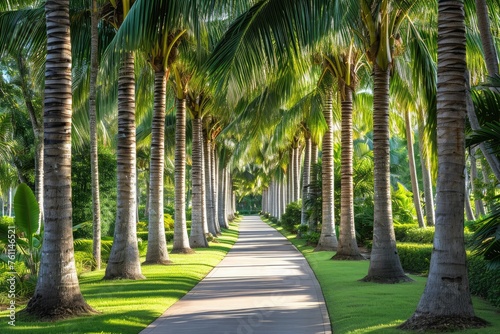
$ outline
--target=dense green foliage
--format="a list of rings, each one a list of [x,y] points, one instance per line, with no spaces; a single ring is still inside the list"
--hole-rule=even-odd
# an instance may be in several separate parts
[[[301,222],[301,218],[302,206],[301,201],[296,201],[298,202],[293,202],[288,204],[284,213],[281,218],[280,223],[284,228],[290,231],[294,231],[297,232],[296,225],[300,224]]]
[[[73,224],[76,225],[86,222],[92,222],[92,199],[91,178],[90,155],[89,151],[82,150],[73,154],[72,174],[73,212]],[[99,151],[99,172],[101,207],[102,235],[113,235],[114,225],[116,213],[116,156],[111,150],[100,146]],[[86,233],[82,235],[77,235],[80,237],[91,238],[91,234]]]

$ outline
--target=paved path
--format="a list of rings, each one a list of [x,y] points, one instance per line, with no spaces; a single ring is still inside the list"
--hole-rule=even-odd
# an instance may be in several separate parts
[[[171,307],[159,318],[147,327],[141,334],[161,333],[206,334],[304,334],[331,333],[329,318],[318,282],[304,257],[291,243],[278,232],[263,222],[256,216],[244,218],[240,226],[239,239],[224,259],[194,288],[185,296]]]

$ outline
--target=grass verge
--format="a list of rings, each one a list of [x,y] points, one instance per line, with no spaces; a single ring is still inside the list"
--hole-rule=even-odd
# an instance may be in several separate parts
[[[210,242],[210,248],[202,249],[196,249],[196,253],[188,255],[178,254],[169,254],[173,264],[167,266],[151,265],[142,265],[142,272],[146,279],[137,281],[127,280],[103,281],[104,270],[84,273],[80,277],[80,287],[84,297],[89,304],[101,314],[91,316],[75,318],[56,322],[36,322],[20,315],[16,317],[15,327],[8,325],[7,311],[0,312],[0,333],[34,333],[38,334],[75,333],[103,333],[137,334],[158,317],[169,307],[186,294],[220,262],[236,241],[238,236],[238,223],[231,223],[229,229],[224,230],[222,235],[217,238],[217,243]],[[146,259],[142,256],[141,261]]]
[[[331,259],[335,252],[314,252],[312,247],[307,245],[305,240],[296,238],[296,235],[289,233],[282,228],[263,219],[269,224],[280,232],[296,246],[305,256],[320,283],[328,310],[333,333],[346,334],[377,333],[409,333],[395,328],[413,314],[425,287],[426,278],[413,275],[408,275],[416,281],[410,283],[394,284],[379,284],[362,282],[358,281],[367,274],[369,261],[335,261]],[[490,327],[460,331],[464,334],[489,334],[500,333],[500,311],[481,298],[473,297],[473,303],[476,315],[491,323]]]

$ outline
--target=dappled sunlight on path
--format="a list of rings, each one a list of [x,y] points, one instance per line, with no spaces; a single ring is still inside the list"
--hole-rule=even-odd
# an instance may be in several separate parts
[[[331,333],[329,319],[318,282],[304,257],[278,232],[261,221],[258,216],[244,217],[240,225],[239,239],[221,263],[187,295],[171,307],[159,318],[140,333],[145,334],[161,333],[212,334],[272,334],[276,333],[289,334],[300,334]]]

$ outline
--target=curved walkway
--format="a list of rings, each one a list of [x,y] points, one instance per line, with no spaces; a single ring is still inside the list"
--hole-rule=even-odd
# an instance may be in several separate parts
[[[246,217],[241,221],[238,241],[224,259],[199,284],[155,321],[140,333],[145,334],[159,333],[213,334],[302,334],[331,333],[330,322],[319,284],[304,257],[287,239],[256,216]]]

